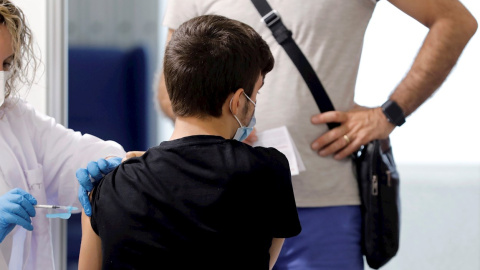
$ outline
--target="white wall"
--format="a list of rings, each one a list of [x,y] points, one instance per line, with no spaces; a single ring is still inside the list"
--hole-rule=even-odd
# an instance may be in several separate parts
[[[13,0],[12,2],[19,6],[23,11],[29,25],[33,32],[37,55],[41,58],[42,62],[36,78],[35,83],[31,88],[23,87],[21,91],[21,96],[25,98],[39,111],[46,114],[46,76],[45,72],[46,50],[46,0]]]

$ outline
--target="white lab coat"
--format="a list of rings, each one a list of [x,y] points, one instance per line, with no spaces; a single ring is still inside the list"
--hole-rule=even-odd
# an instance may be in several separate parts
[[[112,155],[123,157],[125,153],[124,149],[118,144],[112,141],[104,141],[98,138],[87,134],[83,135],[56,123],[54,119],[35,111],[33,107],[24,101],[8,98],[0,110],[0,196],[16,187],[21,188],[34,196],[39,204],[48,204],[71,205],[81,208],[78,198],[78,184],[75,173],[78,168],[85,167],[89,161]],[[32,219],[34,230],[31,232],[18,225],[0,244],[0,269],[21,270],[21,269],[42,270],[55,269],[54,264],[50,221],[45,215],[45,209],[36,209],[36,216]]]

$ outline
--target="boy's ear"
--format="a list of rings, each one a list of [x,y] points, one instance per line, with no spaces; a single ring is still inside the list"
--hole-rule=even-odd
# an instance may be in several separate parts
[[[229,104],[231,110],[234,115],[237,115],[238,111],[241,106],[240,101],[240,96],[243,95],[244,90],[243,88],[239,88],[233,95],[232,99],[231,97],[231,101],[230,106]],[[228,102],[230,102],[229,100]]]

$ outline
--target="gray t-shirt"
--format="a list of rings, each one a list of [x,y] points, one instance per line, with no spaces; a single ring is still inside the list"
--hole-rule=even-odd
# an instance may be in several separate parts
[[[313,141],[328,130],[327,125],[313,125],[310,120],[312,116],[320,112],[305,82],[283,48],[279,45],[266,25],[260,21],[260,15],[252,3],[246,0],[170,0],[164,20],[164,25],[171,29],[177,29],[182,22],[197,16],[209,14],[221,15],[241,21],[253,27],[267,42],[275,59],[275,67],[266,77],[261,93],[257,98],[258,104],[255,114],[257,119],[256,127],[257,131],[284,126],[288,128],[307,169],[292,178],[297,207],[310,207],[348,205],[360,205],[358,188],[351,160],[347,159],[340,161],[334,160],[332,156],[322,158],[310,148]],[[268,0],[271,7],[279,12],[285,25],[293,32],[293,37],[317,73],[336,110],[347,111],[354,106],[354,92],[365,32],[375,6],[376,0],[304,0],[300,1]]]

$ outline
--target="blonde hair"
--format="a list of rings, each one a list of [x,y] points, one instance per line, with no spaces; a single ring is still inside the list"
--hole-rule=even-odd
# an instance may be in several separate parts
[[[0,0],[0,23],[4,24],[7,28],[12,37],[13,57],[9,70],[10,74],[5,86],[5,98],[16,95],[17,88],[17,84],[20,83],[29,87],[33,84],[35,78],[35,74],[39,65],[40,61],[36,56],[34,52],[34,45],[32,32],[27,23],[23,12],[11,2],[7,0]]]

